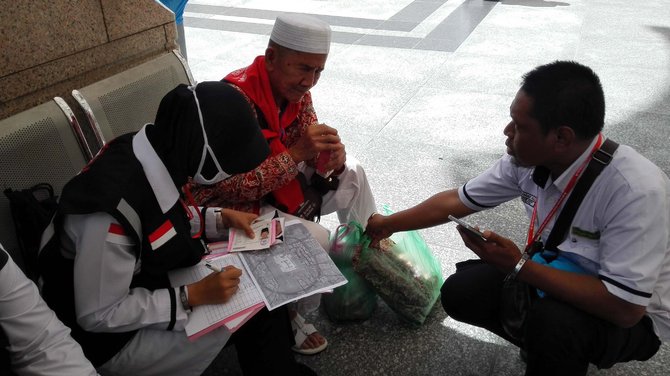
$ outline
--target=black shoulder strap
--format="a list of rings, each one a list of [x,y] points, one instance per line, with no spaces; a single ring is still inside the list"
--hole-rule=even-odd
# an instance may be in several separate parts
[[[49,224],[57,210],[58,200],[51,185],[47,183],[41,183],[26,189],[20,189],[14,190],[10,188],[5,189],[4,193],[8,199],[13,222],[22,262],[16,262],[33,282],[37,283],[38,273],[37,260],[41,236]]]
[[[600,148],[594,154],[583,174],[575,186],[566,203],[560,213],[554,225],[545,245],[545,249],[552,251],[557,251],[556,247],[564,238],[575,214],[586,194],[597,177],[601,172],[610,162],[619,144],[607,138]],[[557,257],[558,253],[556,253],[553,258]]]

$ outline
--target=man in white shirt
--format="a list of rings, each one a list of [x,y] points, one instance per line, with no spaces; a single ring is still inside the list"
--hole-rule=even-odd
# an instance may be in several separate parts
[[[81,348],[70,336],[70,330],[56,316],[41,297],[35,284],[28,279],[0,244],[0,328],[7,341],[11,372],[21,376],[36,375],[47,376],[98,375],[93,366],[85,357]],[[0,365],[0,371],[5,370],[6,365]]]
[[[457,271],[446,280],[441,292],[443,306],[451,318],[485,328],[525,348],[527,352],[527,375],[585,375],[590,362],[600,368],[608,368],[619,362],[648,359],[656,353],[662,340],[670,339],[670,247],[668,231],[670,227],[670,181],[659,168],[628,146],[621,145],[585,196],[564,238],[558,244],[560,263],[546,262],[540,254],[527,261],[522,259],[520,249],[510,240],[490,231],[484,231],[485,240],[470,234],[461,226],[457,227],[466,245],[482,259],[457,264]],[[507,154],[491,167],[459,188],[439,193],[414,207],[387,217],[376,215],[369,222],[367,230],[376,240],[394,232],[433,226],[448,222],[448,215],[462,217],[520,197],[531,220],[528,244],[537,233],[537,239],[546,242],[564,202],[561,197],[579,177],[579,172],[603,140],[602,132],[605,109],[603,91],[597,75],[590,69],[577,63],[559,61],[539,67],[528,73],[510,108],[511,121],[505,128]],[[501,287],[506,276],[518,279],[544,292],[546,296],[532,301],[522,339],[511,338],[500,324]]]

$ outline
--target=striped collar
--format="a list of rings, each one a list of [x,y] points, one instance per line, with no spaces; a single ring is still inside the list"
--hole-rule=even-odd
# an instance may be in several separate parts
[[[569,180],[580,165],[588,158],[590,158],[592,149],[598,140],[599,136],[596,136],[582,154],[554,181],[552,183],[559,191],[563,191],[567,185]],[[549,169],[543,166],[536,166],[533,171],[532,178],[536,185],[544,189],[551,176]],[[603,141],[605,139],[603,135]]]
[[[556,179],[553,183],[559,191],[563,191],[565,189],[573,175],[584,162],[591,157],[593,148],[596,144],[601,136],[597,134],[592,140],[588,147],[584,151],[560,176],[556,178]],[[604,136],[602,136],[602,140],[604,141]]]

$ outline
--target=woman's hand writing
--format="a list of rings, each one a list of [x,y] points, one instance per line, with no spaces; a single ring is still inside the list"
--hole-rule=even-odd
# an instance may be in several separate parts
[[[219,304],[227,302],[239,289],[240,277],[243,274],[241,270],[231,265],[225,267],[221,272],[213,272],[197,282],[187,285],[189,306],[195,306],[207,304]]]

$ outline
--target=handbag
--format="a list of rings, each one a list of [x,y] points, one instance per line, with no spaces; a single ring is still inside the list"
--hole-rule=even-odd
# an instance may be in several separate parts
[[[559,215],[549,235],[545,246],[540,242],[536,242],[525,249],[522,257],[528,259],[538,252],[542,252],[542,256],[550,262],[557,257],[560,251],[557,247],[560,242],[564,238],[580,204],[596,178],[612,159],[614,153],[619,145],[610,139],[606,139],[601,146],[593,155],[584,173],[579,179]],[[508,336],[523,348],[525,323],[529,310],[537,296],[536,288],[509,276],[503,281],[500,304],[500,322],[503,329]]]

